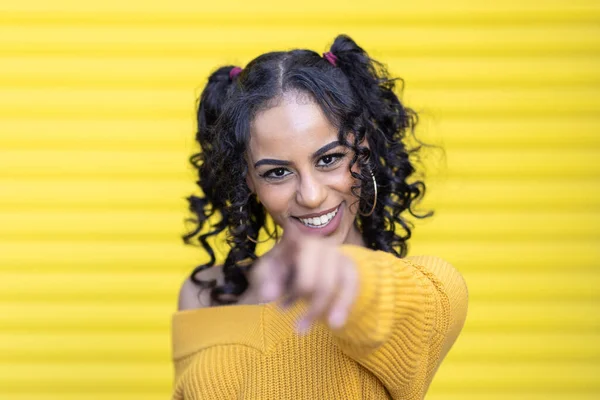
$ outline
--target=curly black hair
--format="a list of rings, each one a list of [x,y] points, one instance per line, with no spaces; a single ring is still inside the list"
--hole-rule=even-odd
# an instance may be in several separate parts
[[[414,206],[425,195],[425,185],[420,179],[409,183],[408,179],[415,171],[412,155],[424,145],[419,141],[411,148],[407,145],[408,133],[413,137],[418,118],[416,113],[402,104],[395,92],[397,79],[390,78],[384,65],[374,60],[347,35],[339,35],[331,47],[329,60],[311,50],[295,50],[263,54],[252,61],[238,74],[234,66],[221,67],[212,74],[200,97],[197,112],[198,129],[195,137],[202,150],[189,159],[197,170],[202,196],[189,196],[189,209],[194,215],[195,228],[183,237],[188,244],[198,241],[211,258],[208,262],[196,267],[189,279],[202,288],[211,288],[211,300],[217,304],[233,304],[248,287],[247,272],[256,258],[256,243],[248,238],[257,239],[261,229],[265,228],[268,215],[246,184],[247,165],[244,156],[249,138],[251,122],[258,112],[267,109],[285,93],[295,92],[309,95],[337,129],[340,143],[354,151],[349,170],[357,183],[352,189],[359,206],[356,223],[368,248],[389,252],[399,257],[406,256],[412,225],[400,215],[405,211],[418,218],[432,216],[432,211],[421,214],[415,213]],[[208,239],[225,231],[230,248],[223,265],[224,285],[217,286],[216,281],[203,281],[195,276],[199,272],[215,265],[216,257]],[[374,187],[371,173],[376,177],[378,195],[374,211],[367,217],[373,207]],[[356,163],[359,173],[351,171]],[[361,145],[366,138],[369,147]]]

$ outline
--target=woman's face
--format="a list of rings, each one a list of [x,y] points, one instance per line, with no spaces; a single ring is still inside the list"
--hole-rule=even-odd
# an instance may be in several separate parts
[[[305,233],[331,237],[335,242],[364,245],[362,238],[354,223],[358,204],[357,199],[351,192],[352,185],[357,183],[349,173],[349,163],[353,155],[351,150],[338,144],[338,131],[327,119],[318,105],[311,101],[306,101],[306,96],[289,94],[279,104],[258,114],[253,122],[247,154],[248,168],[247,183],[276,223],[281,226],[286,220],[296,225]]]

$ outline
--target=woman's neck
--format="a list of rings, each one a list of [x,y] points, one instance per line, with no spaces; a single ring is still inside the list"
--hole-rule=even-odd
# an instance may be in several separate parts
[[[343,243],[344,244],[351,244],[363,247],[366,247],[366,244],[364,240],[360,231],[356,225],[357,224],[353,224],[352,229],[350,229],[346,238]]]

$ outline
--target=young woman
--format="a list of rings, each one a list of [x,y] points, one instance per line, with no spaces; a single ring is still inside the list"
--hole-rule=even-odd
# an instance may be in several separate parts
[[[176,378],[173,399],[422,399],[439,365],[455,341],[465,321],[468,292],[461,275],[445,260],[429,256],[405,257],[411,230],[402,212],[417,216],[412,208],[425,192],[424,182],[409,179],[414,172],[407,140],[416,123],[416,114],[402,104],[394,93],[395,81],[348,36],[339,36],[324,56],[304,49],[260,55],[244,68],[224,66],[212,74],[199,102],[197,139],[202,151],[191,158],[198,171],[203,197],[190,196],[190,209],[196,216],[197,228],[186,237],[187,241],[198,240],[211,257],[210,263],[197,267],[180,290],[179,309],[173,320],[173,341]],[[226,231],[230,249],[223,266],[215,266],[215,255],[207,239]],[[274,248],[258,259],[255,252],[261,228],[277,238]],[[267,229],[269,217],[277,227]]]

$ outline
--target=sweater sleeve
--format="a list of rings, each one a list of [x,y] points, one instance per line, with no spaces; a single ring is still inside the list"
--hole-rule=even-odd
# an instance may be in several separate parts
[[[438,367],[458,336],[466,318],[468,295],[466,285],[460,273],[448,263],[437,257],[422,256],[399,259],[389,253],[346,245],[341,250],[355,262],[359,276],[359,293],[350,311],[347,322],[342,328],[333,331],[336,342],[343,352],[373,373],[383,384],[394,399],[423,399]]]

